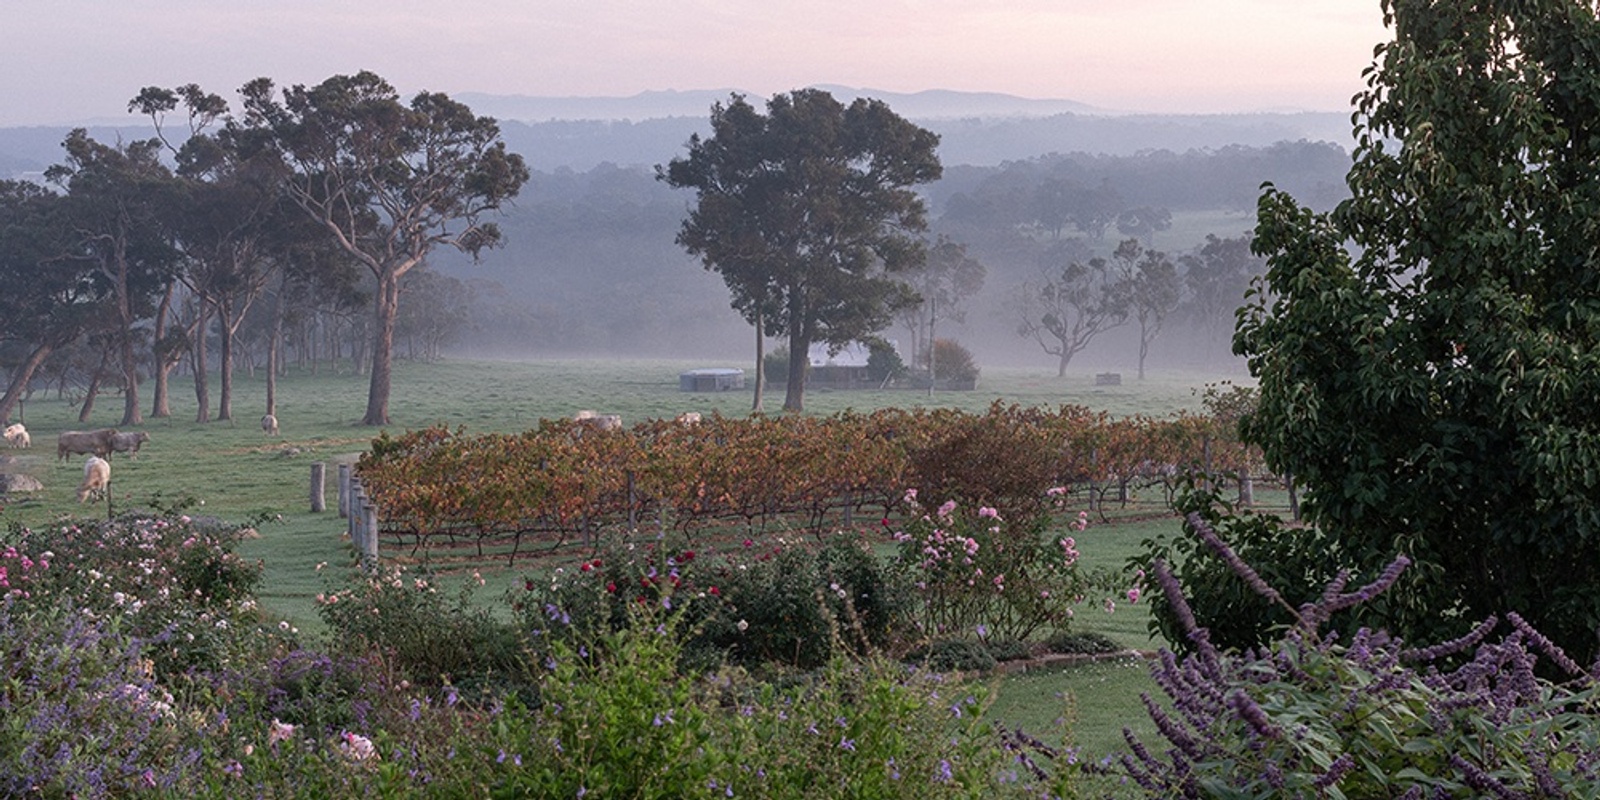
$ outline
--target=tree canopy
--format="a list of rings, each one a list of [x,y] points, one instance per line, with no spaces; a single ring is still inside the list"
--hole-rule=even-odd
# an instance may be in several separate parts
[[[1337,557],[1376,570],[1400,551],[1417,562],[1376,610],[1393,632],[1413,640],[1460,629],[1488,615],[1515,611],[1581,659],[1595,655],[1600,616],[1600,320],[1600,73],[1600,23],[1591,4],[1566,0],[1475,3],[1388,0],[1383,7],[1395,39],[1381,46],[1357,103],[1358,147],[1347,179],[1353,196],[1330,214],[1316,214],[1270,186],[1261,197],[1255,249],[1268,258],[1269,272],[1240,320],[1234,343],[1260,381],[1260,405],[1245,426],[1275,469],[1292,474],[1308,488],[1307,512],[1343,550]]]
[[[251,146],[275,151],[287,167],[286,193],[301,210],[322,226],[347,253],[366,267],[377,281],[370,389],[364,425],[387,425],[392,348],[401,277],[422,263],[435,246],[446,245],[474,254],[500,243],[500,230],[483,217],[514,197],[530,175],[522,157],[506,150],[495,119],[475,116],[468,107],[440,93],[421,92],[405,105],[390,84],[371,72],[334,76],[315,86],[295,85],[278,94],[271,81],[259,78],[243,87],[245,117],[230,129],[227,139],[249,156]]]
[[[924,203],[910,188],[941,176],[936,136],[894,114],[884,102],[862,98],[845,107],[824,90],[804,89],[771,97],[764,115],[739,95],[712,107],[710,137],[691,136],[688,154],[658,169],[659,177],[674,187],[695,189],[698,197],[676,240],[725,280],[733,296],[732,305],[763,334],[788,338],[789,355],[785,410],[802,411],[806,360],[812,342],[843,346],[889,326],[895,312],[916,302],[915,293],[893,275],[923,262],[925,245],[915,234],[926,227]]]

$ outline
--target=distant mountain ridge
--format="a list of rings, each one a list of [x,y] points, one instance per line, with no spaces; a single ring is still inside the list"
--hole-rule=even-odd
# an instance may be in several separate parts
[[[735,89],[647,91],[624,97],[569,96],[565,97],[511,95],[465,92],[453,95],[478,113],[504,120],[516,120],[531,123],[550,121],[622,120],[635,121],[676,117],[705,117],[714,103],[727,101],[734,92],[745,95],[753,105],[765,104],[765,96]],[[834,85],[817,85],[847,104],[862,96],[882,100],[902,116],[913,119],[948,119],[978,117],[1042,117],[1066,113],[1083,114],[1108,114],[1115,113],[1070,100],[1025,98],[1006,94],[933,89],[908,94]]]
[[[845,103],[863,95],[883,100],[897,113],[941,135],[940,156],[945,165],[989,166],[1056,153],[1083,153],[1120,156],[1155,150],[1180,152],[1238,146],[1261,147],[1284,141],[1326,141],[1351,149],[1350,115],[1342,112],[1268,112],[1245,114],[1135,114],[1104,110],[1070,100],[1021,98],[1007,94],[934,90],[906,94],[828,85],[820,86]],[[586,171],[600,164],[656,166],[683,154],[690,135],[709,133],[709,111],[714,103],[728,100],[734,89],[644,92],[630,97],[545,97],[464,92],[452,95],[476,112],[500,120],[503,140],[535,169]],[[0,178],[38,177],[47,166],[63,161],[61,143],[73,125],[0,128]],[[132,141],[153,136],[147,120],[130,116],[126,121],[89,125],[90,135],[101,142]],[[751,103],[765,103],[764,98],[750,94]]]

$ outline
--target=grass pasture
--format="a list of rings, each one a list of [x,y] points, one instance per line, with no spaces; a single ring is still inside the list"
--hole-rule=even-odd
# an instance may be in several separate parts
[[[78,422],[78,406],[49,392],[35,393],[13,417],[29,426],[33,449],[0,451],[13,459],[0,470],[31,474],[45,485],[42,493],[7,497],[0,521],[43,528],[64,515],[100,515],[129,506],[168,505],[192,496],[188,513],[212,515],[236,522],[259,520],[260,537],[243,542],[240,553],[265,565],[260,601],[270,612],[309,630],[320,629],[313,598],[325,588],[318,564],[348,565],[353,557],[337,509],[335,464],[353,462],[379,431],[357,424],[365,405],[366,378],[324,369],[317,374],[293,371],[278,384],[278,415],[283,436],[269,439],[258,425],[266,394],[261,375],[235,376],[234,420],[196,424],[191,383],[181,377],[172,383],[175,416],[138,425],[152,437],[136,458],[114,454],[111,502],[80,507],[73,495],[82,473],[82,455],[60,462],[54,457],[57,432],[111,426],[121,415],[121,397],[100,397],[90,421]],[[686,393],[679,391],[678,373],[697,367],[734,365],[681,361],[556,361],[522,362],[452,361],[437,363],[397,362],[390,405],[393,433],[440,423],[475,433],[524,430],[543,418],[565,418],[581,408],[622,415],[625,424],[692,411],[742,417],[749,412],[750,392]],[[1199,391],[1219,376],[1156,372],[1147,381],[1126,380],[1121,386],[1095,386],[1088,372],[1058,379],[1049,371],[992,369],[975,392],[821,391],[807,393],[808,411],[820,414],[887,407],[953,407],[979,413],[996,401],[1038,406],[1081,405],[1119,415],[1167,416],[1180,410],[1199,411]],[[1088,754],[1101,755],[1120,745],[1122,724],[1144,720],[1136,694],[1154,688],[1138,664],[1112,663],[1006,679],[991,714],[1039,731],[1061,715],[1060,693],[1072,692],[1078,742]],[[1119,569],[1144,537],[1175,530],[1177,521],[1161,512],[1161,498],[1154,494],[1106,511],[1109,522],[1096,521],[1078,538],[1087,565]],[[1102,633],[1130,647],[1149,647],[1144,606],[1121,604],[1113,615],[1088,606],[1078,615],[1079,629]],[[313,462],[327,463],[326,512],[309,511],[309,476]],[[530,566],[494,571],[482,565],[489,592],[517,583]],[[768,408],[782,407],[780,394],[768,396]]]

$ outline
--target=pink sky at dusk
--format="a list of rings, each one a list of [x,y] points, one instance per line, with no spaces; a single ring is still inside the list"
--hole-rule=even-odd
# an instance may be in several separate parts
[[[556,96],[626,96],[649,90],[735,89],[763,96],[809,85],[832,84],[897,92],[948,89],[1074,100],[1110,110],[1161,113],[1220,113],[1271,110],[1345,111],[1377,44],[1387,38],[1377,0],[826,0],[813,2],[706,0],[679,2],[460,0],[455,2],[284,0],[139,0],[21,0],[6,5],[0,32],[0,125],[59,124],[118,117],[141,86],[194,83],[232,99],[239,85],[261,75],[283,84],[318,82],[331,75],[369,69],[387,78],[404,95],[420,90]]]

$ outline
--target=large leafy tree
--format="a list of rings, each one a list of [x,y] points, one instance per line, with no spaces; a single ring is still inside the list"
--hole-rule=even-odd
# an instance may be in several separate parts
[[[1234,343],[1260,381],[1260,404],[1245,428],[1277,470],[1291,472],[1308,488],[1308,513],[1336,539],[1344,557],[1374,570],[1399,550],[1416,560],[1405,585],[1378,609],[1395,632],[1417,640],[1493,613],[1515,611],[1581,658],[1595,655],[1600,617],[1600,279],[1600,25],[1592,4],[1570,0],[1465,3],[1423,0],[1387,0],[1383,10],[1395,38],[1381,47],[1357,105],[1358,143],[1348,181],[1353,196],[1330,215],[1316,214],[1272,188],[1260,200],[1256,250],[1269,258],[1266,285],[1242,316]]]
[[[252,145],[270,147],[290,170],[284,185],[293,202],[375,277],[376,287],[370,387],[363,425],[387,425],[395,323],[402,277],[421,264],[436,246],[452,246],[474,255],[501,242],[499,226],[483,218],[516,196],[530,175],[522,157],[507,151],[493,118],[475,116],[467,106],[439,93],[419,92],[407,105],[381,77],[365,71],[352,76],[336,75],[315,86],[296,85],[278,94],[270,79],[256,79],[243,88],[245,116],[226,133],[240,153],[248,155]]]
[[[915,234],[926,227],[924,204],[911,188],[939,178],[938,137],[898,116],[884,102],[862,98],[845,107],[824,90],[804,89],[771,97],[764,115],[739,95],[712,107],[710,137],[691,136],[688,154],[658,169],[659,177],[674,187],[695,189],[699,198],[679,232],[678,242],[723,276],[733,296],[732,305],[763,334],[788,338],[789,354],[785,410],[803,409],[804,372],[811,343],[843,346],[889,326],[895,312],[916,302],[916,294],[894,275],[923,261],[924,245]]]

